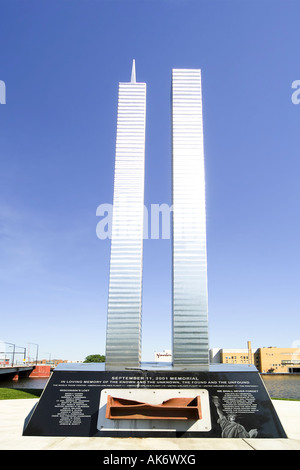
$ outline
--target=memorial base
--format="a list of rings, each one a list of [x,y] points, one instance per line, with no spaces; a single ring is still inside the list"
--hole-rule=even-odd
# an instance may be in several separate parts
[[[38,402],[25,421],[23,435],[30,436],[133,437],[163,437],[236,438],[287,438],[268,393],[256,368],[251,366],[212,365],[203,370],[191,368],[175,368],[169,364],[142,364],[140,369],[105,370],[105,364],[62,364],[55,368]]]

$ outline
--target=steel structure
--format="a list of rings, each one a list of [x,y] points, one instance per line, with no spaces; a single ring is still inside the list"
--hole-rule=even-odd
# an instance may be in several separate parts
[[[119,83],[116,147],[111,245],[109,287],[106,344],[106,368],[129,366],[139,366],[141,359],[141,332],[143,241],[144,197],[145,133],[146,107],[146,83],[136,83],[135,61],[133,61],[131,81],[127,83]]]
[[[173,361],[173,365],[209,365],[208,327],[207,276],[206,231],[205,186],[202,109],[201,71],[197,69],[173,69],[172,74],[172,185],[173,211]]]

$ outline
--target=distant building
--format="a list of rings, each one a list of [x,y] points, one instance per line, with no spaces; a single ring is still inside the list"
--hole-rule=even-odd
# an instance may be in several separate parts
[[[248,349],[220,349],[214,348],[210,350],[210,363],[237,364],[252,364],[262,373],[300,373],[300,348],[287,348],[267,347],[259,348],[252,352],[250,341],[248,344]]]
[[[211,364],[216,363],[221,363],[221,354],[220,356],[221,349],[217,348],[212,348],[209,350],[209,354],[210,362]]]
[[[300,373],[300,348],[287,348],[267,347],[265,348],[260,348],[256,351],[258,367],[259,372],[289,373]]]
[[[67,360],[57,359],[42,359],[37,361],[37,364],[44,365],[50,365],[54,367],[55,367],[59,364],[63,363],[67,363],[68,362]]]
[[[155,362],[172,362],[172,355],[171,350],[165,350],[162,352],[155,352],[154,357]]]
[[[4,366],[5,365],[9,365],[9,358],[1,357],[0,358],[0,365]]]
[[[220,349],[214,348],[210,350],[210,362],[213,363],[237,364],[255,364],[255,355],[252,351],[251,343],[249,340],[247,344],[248,348],[246,349]]]
[[[214,358],[213,363],[235,364],[255,364],[255,354],[251,352],[249,355],[249,349],[221,349],[216,353],[214,354]]]

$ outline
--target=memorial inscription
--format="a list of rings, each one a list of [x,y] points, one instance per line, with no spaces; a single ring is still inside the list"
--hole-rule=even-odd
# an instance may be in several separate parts
[[[223,437],[220,423],[224,423],[231,420],[230,427],[245,428],[245,437],[249,434],[249,430],[257,429],[257,437],[286,437],[282,427],[259,375],[254,368],[247,372],[237,372],[212,370],[208,371],[140,370],[108,372],[89,365],[73,370],[64,365],[57,368],[53,373],[33,414],[29,418],[24,430],[24,435],[91,436],[131,436],[146,437],[152,435],[164,437]],[[173,420],[151,420],[105,419],[105,415],[108,396],[133,400],[156,405],[177,397],[191,398],[200,397],[201,411],[201,419]]]

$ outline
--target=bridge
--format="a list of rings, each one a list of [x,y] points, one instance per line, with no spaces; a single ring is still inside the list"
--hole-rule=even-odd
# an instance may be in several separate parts
[[[52,369],[50,365],[20,365],[15,366],[8,366],[0,367],[0,386],[1,384],[1,378],[16,380],[20,377],[28,377],[32,378],[34,377],[38,377],[42,378],[49,377],[51,373],[51,369]]]

